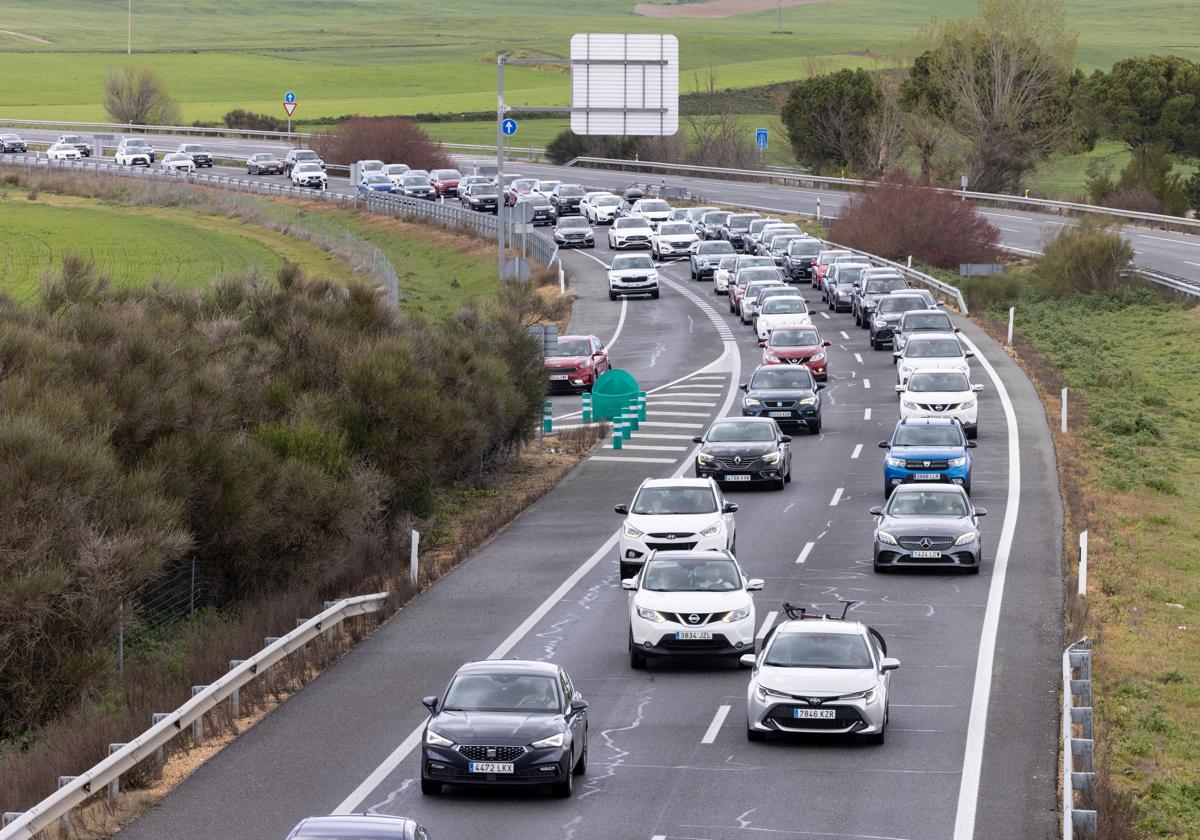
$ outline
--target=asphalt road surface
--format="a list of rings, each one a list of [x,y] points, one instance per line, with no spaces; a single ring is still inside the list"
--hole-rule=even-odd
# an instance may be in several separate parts
[[[738,412],[737,389],[760,358],[749,329],[738,324],[708,283],[689,281],[686,263],[664,265],[662,298],[608,302],[603,265],[612,257],[601,243],[594,252],[565,255],[579,297],[570,331],[595,334],[608,344],[614,365],[629,370],[651,394],[648,420],[621,451],[601,447],[491,543],[424,593],[292,699],[196,771],[153,809],[121,833],[122,840],[276,840],[307,815],[366,810],[413,816],[439,840],[553,838],[557,840],[746,840],[750,838],[1043,838],[1056,834],[1057,691],[1061,645],[1061,507],[1047,419],[1030,383],[1002,349],[964,319],[958,323],[978,349],[973,380],[985,383],[973,485],[975,501],[984,506],[985,564],[979,576],[872,573],[870,506],[881,503],[881,441],[899,418],[890,353],[874,351],[849,316],[829,314],[807,290],[821,333],[833,341],[822,434],[795,438],[795,480],[783,491],[736,491],[739,558],[749,575],[767,579],[755,602],[764,626],[786,601],[833,609],[840,598],[859,601],[852,614],[880,629],[903,666],[894,677],[888,743],[874,748],[853,739],[800,738],[751,744],[744,737],[747,673],[724,663],[663,663],[632,672],[626,651],[627,595],[619,588],[612,504],[629,501],[641,479],[691,473],[692,439],[714,417]],[[419,698],[440,692],[456,668],[467,660],[513,656],[560,662],[591,704],[589,769],[571,800],[555,800],[540,792],[449,790],[438,798],[419,794],[419,732],[426,715]],[[804,191],[769,189],[774,201],[808,202]],[[740,185],[722,184],[711,196],[740,201]],[[554,414],[570,415],[579,400],[560,398]]]

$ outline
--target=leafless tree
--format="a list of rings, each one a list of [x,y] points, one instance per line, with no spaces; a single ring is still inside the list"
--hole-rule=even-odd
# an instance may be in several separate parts
[[[138,68],[128,65],[120,69],[111,68],[106,75],[104,94],[104,107],[113,122],[139,125],[177,125],[181,118],[179,107],[169,95],[164,81],[153,68],[146,66]]]
[[[690,137],[686,154],[690,162],[712,166],[741,168],[751,165],[756,159],[756,153],[749,141],[747,130],[736,115],[711,105],[704,112],[684,115]],[[711,66],[705,74],[696,73],[693,78],[694,91],[704,94],[705,101],[716,103],[719,90],[717,73]]]
[[[908,59],[898,50],[894,55],[877,60],[874,70],[881,94],[876,111],[868,125],[868,136],[870,143],[869,167],[877,174],[885,174],[897,165],[912,138],[908,130],[908,121],[901,103],[900,90],[907,76]]]

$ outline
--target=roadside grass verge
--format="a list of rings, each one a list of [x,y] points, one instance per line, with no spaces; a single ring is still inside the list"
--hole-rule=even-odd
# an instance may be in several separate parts
[[[1015,355],[1039,386],[1049,415],[1058,417],[1060,387],[1069,387],[1070,428],[1066,435],[1055,434],[1065,506],[1068,586],[1067,627],[1071,641],[1085,634],[1095,639],[1094,698],[1100,759],[1111,795],[1132,805],[1134,831],[1147,836],[1200,837],[1200,669],[1200,492],[1196,478],[1200,471],[1200,310],[1191,303],[1168,298],[1147,287],[1057,298],[1045,295],[1034,283],[1016,291]],[[1076,597],[1077,534],[1089,531],[1089,580],[1086,598]],[[1002,337],[1007,324],[1007,301],[982,306],[974,312],[993,334]],[[1101,824],[1102,836],[1116,837],[1122,826]]]

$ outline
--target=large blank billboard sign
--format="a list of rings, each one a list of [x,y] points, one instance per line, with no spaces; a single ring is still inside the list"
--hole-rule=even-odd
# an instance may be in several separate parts
[[[571,128],[574,133],[582,135],[673,135],[679,129],[679,53],[677,37],[670,35],[632,34],[576,34],[571,41]]]

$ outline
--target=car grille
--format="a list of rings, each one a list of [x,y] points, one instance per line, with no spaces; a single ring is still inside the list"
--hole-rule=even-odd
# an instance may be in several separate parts
[[[794,401],[772,401],[768,400],[763,403],[768,408],[792,408],[796,405]]]
[[[649,241],[649,237],[642,235],[628,235],[624,237],[625,241],[634,242],[644,242]]]
[[[694,549],[699,541],[683,542],[651,542],[647,541],[647,547],[651,550],[662,551],[679,550],[684,551]]]
[[[565,366],[561,367],[548,367],[547,370],[549,374],[558,374],[574,372],[578,370],[578,366]]]
[[[954,403],[952,404],[918,404],[918,406],[921,410],[932,411],[949,411],[958,409],[962,403]]]
[[[912,470],[944,470],[948,468],[948,460],[906,460],[906,468]]]
[[[729,642],[724,635],[714,633],[712,640],[679,640],[671,636],[664,636],[656,646],[661,649],[683,651],[719,651],[729,647]]]
[[[502,746],[482,745],[459,745],[456,750],[464,757],[473,761],[512,761],[524,755],[527,750],[525,746],[516,746],[506,745]]]
[[[756,458],[744,458],[740,464],[736,463],[731,459],[715,459],[713,468],[723,470],[748,470],[759,460]]]
[[[833,708],[835,712],[835,717],[831,719],[801,719],[793,717],[793,710],[798,704],[780,704],[773,707],[766,718],[774,720],[782,727],[794,729],[826,730],[842,730],[863,722],[862,718],[857,709],[847,706],[817,706],[803,705],[799,708]]]
[[[898,537],[898,541],[901,547],[912,550],[941,550],[952,547],[955,539],[948,537],[920,537],[916,536],[904,537]],[[928,544],[922,544],[928,539]]]
[[[649,276],[625,276],[623,277],[617,278],[619,282],[634,283],[642,283],[649,280]]]
[[[728,613],[727,611],[710,614],[698,613],[673,613],[665,612],[661,614],[668,620],[692,627],[702,627],[714,622],[721,621]],[[696,621],[691,620],[692,615],[696,617]]]

